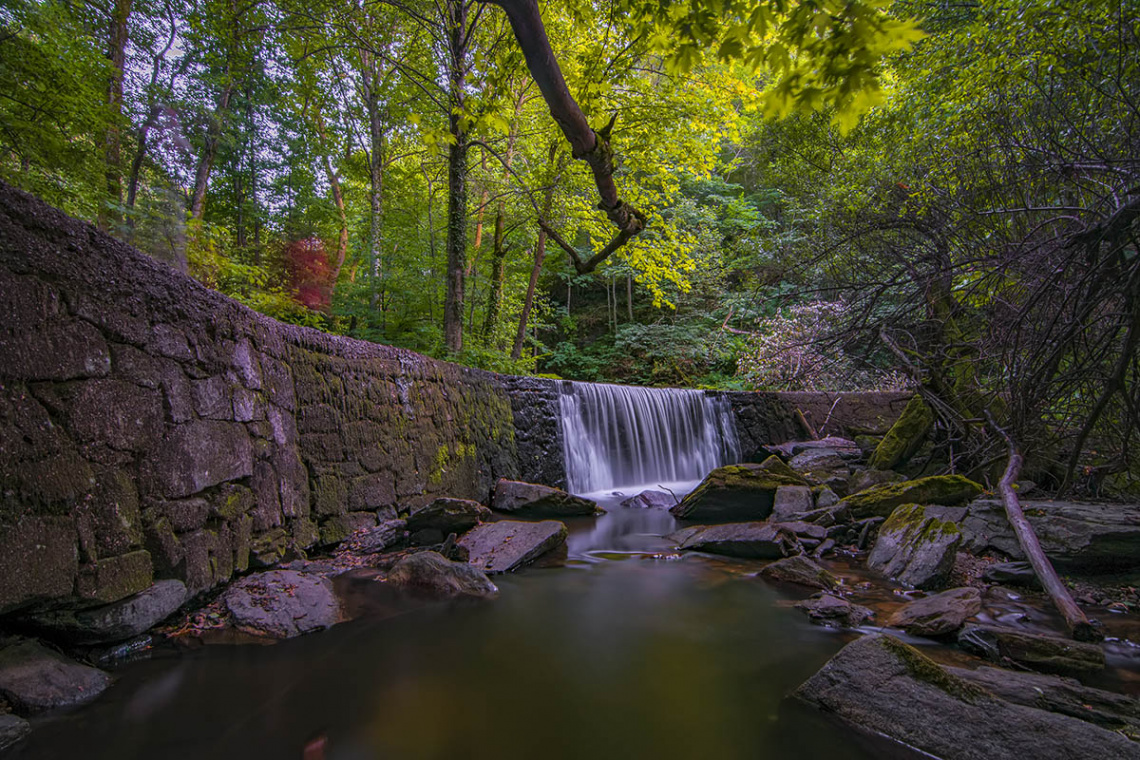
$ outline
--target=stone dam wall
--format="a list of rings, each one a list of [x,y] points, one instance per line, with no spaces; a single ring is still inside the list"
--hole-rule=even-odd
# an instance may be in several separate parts
[[[353,531],[441,494],[485,500],[498,477],[521,478],[558,486],[564,483],[559,407],[560,381],[501,376],[433,360],[411,352],[282,324],[256,313],[88,226],[0,182],[0,614],[33,605],[75,606],[113,602],[148,587],[155,578],[179,578],[193,593],[207,590],[250,568],[272,565],[293,552],[335,543]],[[797,407],[817,425],[832,410],[828,433],[885,430],[905,402],[889,394],[842,394],[867,398],[831,407],[834,394],[730,394],[746,453],[753,456],[761,444],[805,437],[794,412]]]

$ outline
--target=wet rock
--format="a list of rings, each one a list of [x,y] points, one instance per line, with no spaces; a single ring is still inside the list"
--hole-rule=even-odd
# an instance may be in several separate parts
[[[792,532],[801,540],[805,538],[816,540],[821,540],[827,537],[828,532],[826,528],[819,525],[801,521],[793,521],[787,522],[770,520],[771,523]]]
[[[1059,676],[1030,673],[987,667],[974,670],[963,668],[946,668],[951,674],[982,686],[996,696],[1009,702],[1069,716],[1115,731],[1119,731],[1132,738],[1140,737],[1140,700],[1134,697],[1084,686],[1076,679]]]
[[[411,533],[409,536],[408,541],[411,546],[418,547],[430,546],[442,543],[445,539],[443,532],[435,528],[427,528]]]
[[[76,705],[88,701],[102,692],[111,682],[110,676],[100,670],[77,663],[31,639],[16,638],[0,642],[0,695],[21,715],[31,715],[51,709]]]
[[[905,481],[906,477],[901,474],[890,470],[882,470],[869,469],[854,472],[849,480],[849,494],[856,494],[874,486]]]
[[[987,567],[983,574],[984,580],[993,583],[1029,587],[1040,586],[1035,572],[1028,561],[1019,561],[995,564]]]
[[[816,489],[815,504],[816,508],[825,509],[835,506],[840,500],[839,496],[829,486],[821,486]]]
[[[871,620],[874,616],[874,612],[868,608],[854,604],[843,598],[827,593],[819,593],[809,599],[796,604],[795,607],[806,612],[813,623],[831,628],[854,628],[863,625]]]
[[[679,548],[741,558],[760,559],[777,559],[801,553],[802,550],[793,533],[776,525],[763,522],[745,522],[708,526],[685,539]]]
[[[330,627],[340,621],[340,609],[330,580],[319,576],[288,570],[275,570],[248,576],[226,590],[222,596],[223,604],[230,614],[236,628],[248,633],[278,639],[286,639]]]
[[[958,678],[911,647],[889,636],[875,635],[860,638],[843,649],[794,693],[794,697],[862,730],[883,735],[927,755],[948,760],[977,760],[981,758],[1033,758],[1037,760],[1071,760],[1074,756],[1102,758],[1140,758],[1140,746],[1120,735],[1080,720],[1002,701],[970,681]]]
[[[784,521],[796,519],[800,516],[813,511],[815,506],[811,489],[807,486],[779,486],[775,494],[771,519],[779,521]]]
[[[845,459],[858,459],[863,455],[857,443],[851,440],[835,436],[829,436],[824,438],[812,441],[794,441],[776,445],[768,445],[763,447],[768,453],[781,456],[785,460],[790,459],[800,454],[820,449],[824,449],[837,454]]]
[[[978,496],[982,490],[980,485],[960,475],[944,475],[894,483],[884,483],[846,497],[840,503],[848,506],[856,518],[875,516],[888,517],[896,507],[905,504],[933,504],[951,506],[964,503]]]
[[[502,520],[497,522],[483,523],[469,531],[459,540],[457,545],[468,552],[469,563],[489,574],[504,573],[518,569],[559,546],[565,543],[568,532],[566,526],[560,521],[523,522],[519,521]]]
[[[0,751],[14,744],[30,733],[31,729],[30,724],[26,721],[14,715],[6,714],[0,714]]]
[[[619,506],[627,508],[655,508],[668,509],[676,505],[677,501],[673,495],[662,491],[648,490],[620,502]]]
[[[793,470],[802,473],[840,470],[847,473],[847,460],[834,450],[825,448],[817,448],[804,451],[794,456],[788,463]]]
[[[490,517],[490,510],[475,501],[455,498],[438,498],[428,504],[412,509],[407,519],[407,530],[413,532],[428,529],[438,530],[444,535],[452,533],[460,534],[475,526],[481,521]]]
[[[961,541],[961,535],[955,524],[927,516],[922,506],[914,504],[898,507],[882,525],[873,549],[867,560],[867,566],[903,583],[922,589],[936,589],[946,584],[954,564],[956,551]]]
[[[1065,675],[1077,675],[1102,670],[1105,666],[1105,656],[1100,646],[1079,642],[1064,638],[993,626],[973,624],[967,626],[959,633],[958,640],[960,648],[994,662],[1009,661],[1037,671]]]
[[[1077,571],[1102,572],[1140,567],[1140,505],[1100,504],[1060,501],[1022,501],[1023,509],[1047,556],[1058,565]],[[1015,560],[1024,560],[1025,556],[1009,524],[1001,500],[982,499],[972,502],[961,525],[965,549],[974,553],[995,550]]]
[[[767,518],[772,512],[777,490],[784,485],[806,486],[808,482],[773,455],[760,464],[743,464],[716,468],[698,486],[669,511],[676,517],[682,519],[711,521],[756,520]]]
[[[28,616],[24,620],[49,635],[74,644],[90,644],[123,641],[143,633],[169,617],[185,602],[188,594],[184,584],[177,580],[161,580],[139,593],[115,603],[91,609],[50,611]]]
[[[541,485],[501,479],[496,485],[491,504],[493,510],[523,517],[557,517],[588,516],[597,514],[599,510],[595,502],[568,493],[562,490]]]
[[[479,598],[492,598],[498,595],[498,589],[489,579],[485,573],[470,564],[450,561],[436,552],[420,552],[401,559],[389,572],[387,578],[389,584],[437,597],[465,596]]]
[[[407,524],[405,520],[396,519],[385,521],[376,526],[359,531],[350,536],[342,546],[346,550],[359,555],[368,555],[381,553],[397,546],[407,538]]]
[[[916,636],[935,637],[951,634],[961,628],[967,619],[979,613],[982,607],[980,592],[976,589],[965,587],[950,590],[905,604],[890,617],[888,625],[905,631]]]
[[[805,556],[797,555],[779,560],[767,566],[760,571],[759,575],[767,580],[795,584],[812,588],[827,590],[835,589],[839,584],[835,577],[829,572]]]

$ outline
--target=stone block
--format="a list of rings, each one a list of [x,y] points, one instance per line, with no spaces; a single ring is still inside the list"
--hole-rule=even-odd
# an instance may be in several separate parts
[[[74,519],[70,517],[26,517],[15,523],[0,528],[0,614],[35,601],[68,596],[73,592],[78,568],[77,532]]]
[[[214,421],[199,421],[176,426],[166,436],[162,445],[144,465],[151,491],[169,497],[190,496],[219,483],[251,476],[253,467],[252,445],[248,434],[241,424]]]
[[[117,450],[140,451],[149,447],[160,437],[163,427],[162,394],[155,390],[143,388],[124,381],[111,379],[95,379],[79,383],[71,402],[68,414],[68,426],[79,441],[103,443]]]
[[[120,556],[101,559],[95,563],[81,568],[76,583],[76,593],[80,598],[105,603],[116,602],[151,586],[153,582],[153,567],[150,553],[144,549]]]

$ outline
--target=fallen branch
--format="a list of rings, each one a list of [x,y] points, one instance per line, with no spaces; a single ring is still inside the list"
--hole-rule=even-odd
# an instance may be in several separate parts
[[[997,424],[987,410],[986,416],[990,426],[1005,440],[1009,449],[1009,462],[998,488],[1007,516],[1021,547],[1046,591],[1064,618],[1073,638],[1079,641],[1098,641],[1104,638],[1103,633],[1091,623],[1069,593],[1046,556],[1034,531],[1024,514],[1014,487],[1023,463],[1023,458],[1009,434]]]

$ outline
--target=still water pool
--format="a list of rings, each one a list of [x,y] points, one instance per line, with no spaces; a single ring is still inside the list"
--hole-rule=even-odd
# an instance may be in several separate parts
[[[187,651],[166,650],[118,670],[116,683],[96,701],[74,711],[39,720],[30,739],[10,754],[20,759],[77,758],[302,758],[307,744],[314,758],[495,758],[878,758],[842,729],[783,699],[847,641],[841,635],[813,626],[778,593],[747,574],[759,566],[674,554],[660,536],[674,528],[666,511],[615,508],[608,515],[574,526],[565,563],[495,578],[503,593],[493,602],[426,605],[376,603],[374,613],[315,635],[274,645],[218,645]],[[357,609],[369,609],[367,584],[353,584],[347,591]]]

